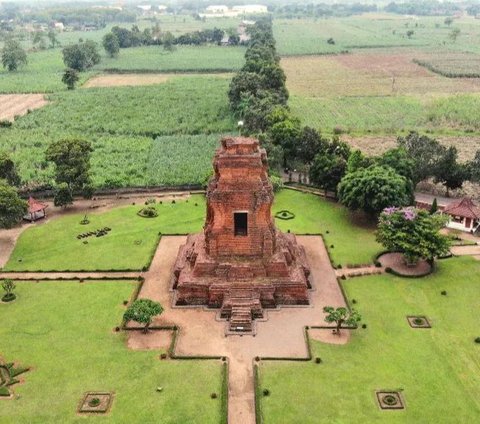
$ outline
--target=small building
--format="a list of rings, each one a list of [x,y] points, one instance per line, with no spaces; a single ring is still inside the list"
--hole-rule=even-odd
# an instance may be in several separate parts
[[[53,28],[58,31],[61,32],[63,32],[65,29],[65,25],[61,22],[54,22],[53,24]]]
[[[228,6],[224,5],[211,5],[206,8],[206,13],[215,14],[226,14],[229,10]]]
[[[443,213],[450,215],[450,222],[446,225],[450,228],[473,233],[480,228],[480,207],[475,204],[469,197],[465,197],[448,205],[443,209]]]
[[[39,219],[45,218],[46,216],[46,208],[49,206],[40,202],[39,202],[32,197],[29,197],[28,202],[28,209],[27,214],[24,215],[24,219],[28,221],[33,222]]]

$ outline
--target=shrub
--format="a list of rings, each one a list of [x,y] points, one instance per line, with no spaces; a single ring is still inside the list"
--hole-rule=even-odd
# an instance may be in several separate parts
[[[147,206],[147,207],[141,209],[138,213],[139,216],[146,218],[153,218],[158,216],[158,213],[155,207],[151,206]]]
[[[352,304],[356,304],[357,303],[356,299],[352,299],[351,303],[352,301]]]
[[[13,293],[7,293],[2,297],[2,301],[5,302],[10,302],[16,299],[16,295]]]
[[[0,120],[0,128],[9,128],[13,126],[11,125],[13,125],[11,121],[5,120]]]
[[[92,398],[88,403],[89,406],[92,407],[97,407],[100,403],[100,399],[96,397],[94,398]]]
[[[346,280],[346,276],[345,275],[341,275],[341,277],[339,277],[343,280]]]
[[[315,363],[318,364],[322,363],[322,359],[320,357],[316,357],[315,359]]]
[[[124,304],[125,306],[128,304],[128,300],[124,300],[123,302],[123,306]]]
[[[446,296],[447,295],[447,291],[443,290],[442,292],[441,290],[441,295]]]
[[[398,402],[397,398],[395,396],[391,395],[387,395],[383,397],[382,401],[386,404],[390,406],[396,405]]]
[[[114,330],[116,331],[114,332],[119,332],[120,331],[120,327],[116,326]]]
[[[166,353],[162,353],[160,356],[160,359],[165,360],[167,358],[167,354]]]
[[[333,128],[333,132],[335,135],[339,135],[344,133],[345,131],[344,129],[338,126],[337,126]]]
[[[263,395],[265,396],[269,396],[270,394],[270,390],[268,389],[263,389]]]
[[[218,397],[216,393],[211,393],[210,397],[212,398],[210,399],[216,399]]]
[[[362,328],[365,329],[367,328],[367,324],[363,323],[365,324],[362,324]]]
[[[378,260],[374,262],[375,267],[379,268],[383,266],[381,264]]]
[[[391,267],[386,267],[385,270],[386,273],[394,273],[391,271],[393,271]]]
[[[478,338],[475,338],[475,343],[480,344],[480,337],[476,337]]]

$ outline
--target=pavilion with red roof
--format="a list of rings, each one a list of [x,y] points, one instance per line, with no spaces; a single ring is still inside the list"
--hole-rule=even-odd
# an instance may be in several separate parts
[[[26,214],[24,215],[24,219],[33,222],[39,219],[47,217],[46,216],[46,208],[49,206],[36,200],[32,197],[29,197],[28,202],[28,210]]]
[[[464,231],[473,232],[477,230],[480,226],[480,207],[475,204],[470,198],[466,197],[447,205],[443,211],[443,213],[448,214],[451,218],[448,227]]]

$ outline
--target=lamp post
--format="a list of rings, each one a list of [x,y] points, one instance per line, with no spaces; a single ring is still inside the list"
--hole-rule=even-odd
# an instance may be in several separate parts
[[[243,120],[239,120],[237,124],[239,132],[239,135],[241,135],[241,132],[244,125],[244,121]]]

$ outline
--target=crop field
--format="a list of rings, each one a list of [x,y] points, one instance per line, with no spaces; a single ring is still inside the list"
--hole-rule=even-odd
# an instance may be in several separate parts
[[[274,21],[274,34],[277,41],[278,52],[282,55],[302,55],[336,53],[347,50],[384,47],[414,47],[429,50],[444,50],[480,52],[480,45],[477,40],[480,34],[480,22],[472,17],[457,19],[451,27],[444,25],[444,17],[408,17],[393,15],[365,14],[361,16],[342,18],[314,19],[280,19]],[[455,43],[449,37],[453,27],[458,27],[461,32]],[[335,44],[326,43],[329,38],[333,38]],[[407,31],[413,31],[411,37],[407,36]]]
[[[113,58],[103,57],[101,63],[94,68],[98,70],[113,70],[145,72],[216,72],[226,72],[238,70],[243,65],[245,51],[244,47],[200,46],[193,47],[189,46],[178,46],[176,50],[172,52],[167,52],[160,46],[149,46],[125,49],[122,49],[117,58]]]
[[[480,55],[472,53],[447,53],[441,54],[417,55],[414,60],[418,64],[438,74],[451,78],[460,78],[464,77],[471,78],[480,78]]]
[[[341,96],[395,96],[401,94],[446,94],[480,92],[480,78],[448,78],[435,74],[413,62],[416,51],[399,49],[394,52],[379,51],[367,52],[363,51],[345,55],[287,57],[282,59],[281,63],[287,77],[287,87],[292,94],[312,97]]]
[[[110,187],[153,184],[196,183],[203,181],[206,170],[200,167],[210,163],[215,141],[219,139],[221,134],[229,133],[236,128],[229,112],[226,93],[229,81],[224,78],[196,76],[175,78],[163,84],[146,87],[119,87],[107,89],[93,88],[60,93],[50,96],[51,103],[44,107],[16,120],[12,128],[0,128],[0,148],[10,151],[19,168],[23,181],[34,186],[49,185],[52,171],[44,157],[46,148],[52,141],[67,137],[76,137],[90,140],[95,150],[92,156],[93,183],[98,187],[105,186]],[[149,162],[155,168],[148,171]],[[177,163],[171,161],[176,158]]]
[[[0,120],[8,120],[12,121],[15,117],[21,116],[33,110],[44,106],[47,102],[42,94],[12,94],[10,95],[0,95]]]

